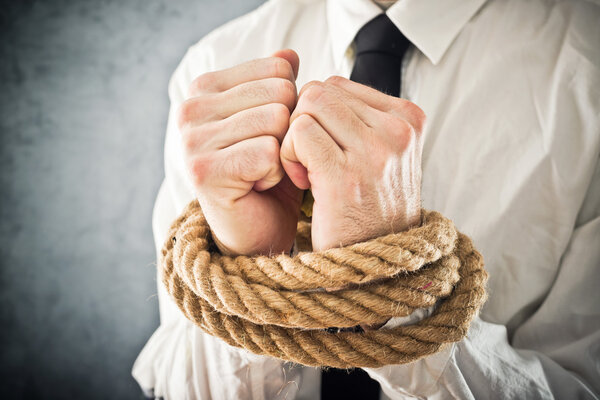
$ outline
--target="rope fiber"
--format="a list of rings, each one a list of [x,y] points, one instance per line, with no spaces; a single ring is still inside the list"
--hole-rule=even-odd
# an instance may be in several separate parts
[[[219,253],[199,204],[196,200],[190,203],[171,226],[159,263],[163,281],[172,298],[187,318],[196,324],[205,332],[221,339],[231,345],[256,353],[311,366],[344,368],[369,367],[408,363],[440,351],[444,345],[461,340],[467,333],[470,323],[485,301],[487,274],[483,267],[483,259],[467,236],[457,231],[452,222],[437,212],[422,210],[422,226],[343,247],[314,252],[310,248],[310,221],[302,220],[298,223],[296,243],[300,251],[293,257],[283,254],[268,256],[226,256]],[[410,315],[415,309],[436,306],[432,314],[415,324],[386,329],[359,331],[348,329],[359,325],[383,324],[391,318]],[[328,292],[322,288],[339,288]]]

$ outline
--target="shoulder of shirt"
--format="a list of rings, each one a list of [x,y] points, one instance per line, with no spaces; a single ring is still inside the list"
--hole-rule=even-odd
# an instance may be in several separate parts
[[[279,49],[277,45],[277,40],[264,40],[275,37],[284,37],[285,31],[293,24],[295,17],[306,9],[325,2],[325,0],[269,0],[249,13],[236,18],[213,30],[188,49],[172,76],[169,83],[169,94],[172,102],[182,98],[186,92],[190,82],[197,76],[205,72],[227,68],[248,60],[261,57],[265,57]]]
[[[527,51],[528,46],[538,46],[541,40],[549,48],[558,49],[567,49],[573,55],[577,55],[568,61],[572,64],[577,64],[579,60],[583,60],[591,68],[597,70],[600,66],[600,48],[597,43],[600,36],[600,27],[597,23],[600,18],[600,0],[488,0],[485,6],[478,12],[478,16],[471,21],[472,28],[470,33],[484,36],[488,40],[487,45],[491,48],[501,48],[505,46],[518,46]],[[481,34],[495,32],[494,39]],[[546,62],[557,62],[551,57],[547,57]],[[557,34],[549,35],[549,31]]]
[[[600,0],[542,0],[542,3],[544,3],[549,6],[550,6],[561,3],[585,3],[597,6],[600,6]],[[518,3],[523,0],[509,0],[507,1],[513,2],[518,4]],[[494,2],[499,0],[487,0],[488,4]]]
[[[579,0],[585,3],[588,3],[594,5],[598,7],[600,7],[600,0]],[[562,0],[565,1],[567,0]]]

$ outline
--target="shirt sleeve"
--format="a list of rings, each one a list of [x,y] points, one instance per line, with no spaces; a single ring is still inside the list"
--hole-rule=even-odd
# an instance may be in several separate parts
[[[508,338],[506,326],[483,321],[479,316],[473,322],[466,338],[437,354],[411,364],[390,366],[374,369],[366,369],[370,376],[379,381],[385,394],[392,399],[418,398],[439,399],[453,398],[470,399],[526,398],[531,399],[597,399],[600,391],[600,293],[597,286],[600,281],[600,162],[596,169],[568,247],[564,254],[554,283],[545,299],[532,316],[516,329],[513,338]],[[493,296],[503,296],[496,292]]]

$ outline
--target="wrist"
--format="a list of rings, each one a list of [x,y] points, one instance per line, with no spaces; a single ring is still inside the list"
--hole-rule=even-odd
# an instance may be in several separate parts
[[[234,251],[222,243],[215,234],[213,230],[211,228],[211,233],[212,239],[219,251],[222,255],[231,256],[235,256],[240,255],[240,254]]]
[[[361,218],[361,216],[347,216],[341,224],[339,220],[330,219],[324,223],[313,219],[313,250],[318,251],[326,250],[330,248],[349,246],[353,244],[363,242],[391,234],[405,231],[422,225],[422,211],[419,207],[418,209],[411,209],[410,213],[406,212],[403,216],[392,219],[390,218],[380,217],[376,220],[369,218]],[[334,223],[334,225],[327,225],[327,223]]]
[[[274,254],[279,254],[283,253],[289,255],[294,249],[294,240],[281,242],[273,241],[261,244],[259,243],[253,243],[249,240],[238,240],[237,243],[243,243],[242,246],[231,245],[222,241],[211,227],[211,234],[212,240],[219,251],[223,255],[231,257],[242,256],[255,256],[259,255],[270,256]]]

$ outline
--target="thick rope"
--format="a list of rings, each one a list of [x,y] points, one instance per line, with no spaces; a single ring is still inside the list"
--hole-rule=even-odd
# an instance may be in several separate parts
[[[172,225],[162,252],[160,264],[163,280],[170,294],[185,315],[207,333],[220,338],[230,345],[247,349],[252,352],[312,366],[327,366],[340,368],[371,367],[411,362],[441,350],[444,344],[459,341],[466,335],[470,323],[486,299],[485,286],[487,278],[482,257],[474,248],[470,239],[456,230],[452,222],[436,212],[423,210],[421,227],[344,247],[317,252],[310,252],[310,223],[302,220],[298,226],[297,243],[302,251],[293,257],[282,254],[269,257],[225,256],[218,252],[211,237],[210,230],[197,201],[192,201]],[[429,307],[437,305],[432,315],[413,325],[362,332],[326,329],[331,327],[348,328],[361,324],[381,324],[393,317],[407,316],[417,308]],[[322,290],[330,287],[343,288],[335,291]]]

